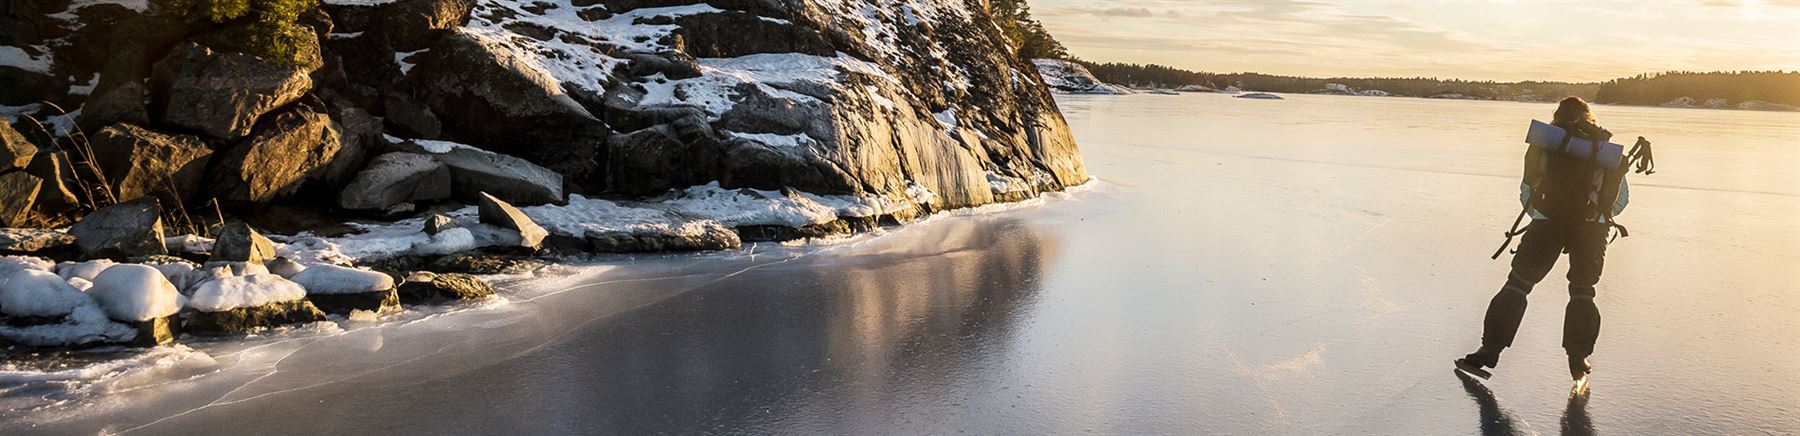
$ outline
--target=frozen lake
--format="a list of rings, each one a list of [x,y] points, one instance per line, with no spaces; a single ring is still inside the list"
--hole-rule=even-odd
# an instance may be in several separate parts
[[[1487,259],[1514,215],[1526,120],[1547,118],[1555,105],[1363,97],[1293,96],[1278,101],[1235,99],[1220,95],[1063,97],[1060,101],[1098,184],[1036,206],[976,215],[944,216],[878,236],[830,244],[758,247],[744,252],[625,259],[561,271],[568,276],[508,283],[507,302],[365,326],[300,331],[42,371],[8,367],[0,376],[0,434],[123,432],[133,434],[505,433],[1142,434],[1793,434],[1800,429],[1800,114],[1598,106],[1599,122],[1625,138],[1644,135],[1657,143],[1659,174],[1633,177],[1632,205],[1620,219],[1634,234],[1612,245],[1597,301],[1605,318],[1590,397],[1571,400],[1560,340],[1565,284],[1562,265],[1538,288],[1516,345],[1485,385],[1461,381],[1449,362],[1477,346],[1483,308],[1506,275],[1506,263]]]

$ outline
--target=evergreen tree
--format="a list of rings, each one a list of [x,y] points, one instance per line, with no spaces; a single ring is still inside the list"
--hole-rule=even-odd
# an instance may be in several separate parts
[[[1054,59],[1068,59],[1069,55],[1066,48],[1058,41],[1036,20],[1032,17],[1026,0],[993,0],[991,4],[993,17],[1009,41],[1022,57],[1029,59],[1045,58]]]

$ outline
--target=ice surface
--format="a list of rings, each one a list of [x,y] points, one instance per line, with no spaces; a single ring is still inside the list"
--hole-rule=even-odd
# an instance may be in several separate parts
[[[1294,95],[1279,105],[1214,95],[1067,97],[1059,101],[1100,184],[1039,208],[1004,206],[941,215],[836,245],[757,245],[738,252],[620,257],[500,285],[504,303],[261,341],[200,344],[222,367],[201,376],[153,373],[139,388],[65,392],[63,386],[103,375],[0,367],[0,381],[41,408],[0,408],[0,434],[205,433],[269,427],[310,434],[424,421],[424,433],[554,433],[572,428],[604,428],[621,433],[1177,434],[1593,434],[1789,434],[1800,425],[1800,360],[1782,358],[1800,339],[1793,289],[1800,289],[1800,179],[1800,114],[1598,107],[1601,123],[1617,133],[1650,136],[1686,169],[1634,180],[1632,235],[1611,244],[1598,300],[1607,316],[1591,393],[1572,402],[1559,335],[1565,283],[1560,270],[1540,284],[1521,336],[1490,383],[1462,383],[1449,364],[1479,342],[1482,310],[1507,273],[1506,263],[1486,260],[1517,208],[1518,124],[1553,111],[1555,105]],[[652,222],[598,220],[665,210],[583,200],[560,226],[622,226]],[[520,405],[504,414],[445,414],[498,401]],[[657,392],[667,399],[647,402],[637,395],[594,395],[596,385],[608,392]],[[356,410],[336,420],[312,419],[331,410]]]
[[[216,312],[240,308],[261,306],[273,303],[304,299],[308,291],[296,283],[272,274],[256,274],[243,276],[219,278],[203,282],[196,286],[186,306],[199,311]]]
[[[13,316],[48,317],[58,317],[70,314],[76,307],[93,304],[92,299],[54,274],[40,270],[27,269],[14,272],[0,286],[0,312]]]
[[[182,296],[171,282],[156,269],[148,266],[132,264],[121,264],[106,269],[93,280],[94,286],[89,292],[109,317],[124,321],[145,321],[175,314],[182,305]]]
[[[396,286],[392,277],[382,273],[366,270],[327,264],[312,266],[294,276],[293,281],[300,284],[308,294],[342,294],[361,293],[390,290]]]

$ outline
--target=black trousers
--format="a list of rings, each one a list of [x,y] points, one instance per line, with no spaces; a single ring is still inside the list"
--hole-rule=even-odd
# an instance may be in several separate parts
[[[1568,354],[1574,357],[1591,356],[1602,319],[1594,302],[1596,285],[1601,275],[1610,227],[1604,224],[1585,222],[1564,222],[1556,220],[1534,220],[1524,235],[1511,264],[1512,269],[1506,282],[1491,302],[1484,321],[1483,347],[1497,350],[1512,345],[1527,306],[1527,297],[1535,285],[1545,278],[1563,252],[1569,253],[1570,265],[1568,274],[1570,299],[1566,308],[1562,344]]]

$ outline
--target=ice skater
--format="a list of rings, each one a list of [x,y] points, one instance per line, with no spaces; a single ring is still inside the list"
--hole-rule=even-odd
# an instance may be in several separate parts
[[[1562,343],[1577,390],[1585,388],[1586,376],[1594,369],[1589,357],[1594,351],[1602,318],[1595,303],[1596,286],[1602,274],[1606,250],[1612,230],[1626,231],[1614,221],[1629,202],[1629,189],[1624,176],[1633,161],[1637,161],[1639,173],[1653,173],[1648,142],[1641,137],[1627,159],[1620,146],[1606,142],[1613,134],[1598,126],[1588,103],[1579,98],[1570,96],[1559,103],[1550,125],[1561,130],[1542,128],[1543,132],[1555,132],[1550,140],[1539,140],[1534,127],[1533,144],[1526,153],[1520,200],[1524,209],[1507,235],[1508,244],[1514,236],[1523,236],[1511,262],[1511,273],[1486,310],[1481,347],[1477,351],[1455,361],[1457,368],[1485,379],[1491,375],[1485,368],[1496,368],[1502,350],[1512,344],[1527,306],[1527,297],[1535,285],[1545,278],[1563,252],[1569,253],[1569,301],[1566,308]],[[1530,224],[1522,230],[1517,227],[1526,215],[1531,217]]]

